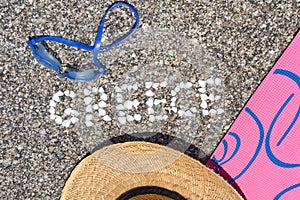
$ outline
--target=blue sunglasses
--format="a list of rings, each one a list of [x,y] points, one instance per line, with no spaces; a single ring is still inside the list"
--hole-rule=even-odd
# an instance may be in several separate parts
[[[106,52],[124,42],[132,36],[137,29],[139,22],[139,18],[138,11],[132,5],[125,2],[117,2],[109,6],[101,20],[95,40],[94,45],[92,46],[79,42],[55,36],[38,36],[28,40],[28,44],[30,47],[34,56],[38,62],[47,67],[55,71],[60,78],[67,78],[71,80],[78,81],[85,81],[83,82],[91,81],[106,73],[105,69],[97,59],[98,54],[101,52]],[[92,52],[93,56],[93,61],[97,68],[87,69],[89,70],[81,71],[69,67],[62,73],[61,69],[62,64],[52,55],[47,51],[44,45],[39,42],[44,41],[51,41],[60,43],[66,45]],[[101,46],[102,35],[104,27],[105,19],[109,12],[115,8],[121,6],[125,6],[132,10],[135,16],[136,21],[131,30],[121,37],[109,45]]]

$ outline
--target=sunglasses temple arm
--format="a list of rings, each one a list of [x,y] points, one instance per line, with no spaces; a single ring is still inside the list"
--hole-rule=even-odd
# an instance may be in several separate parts
[[[135,8],[135,7],[127,3],[123,2],[117,2],[109,7],[105,12],[105,13],[102,18],[99,25],[98,30],[95,41],[94,48],[94,52],[95,50],[98,52],[104,52],[108,51],[113,48],[119,45],[124,42],[130,37],[132,36],[137,29],[139,24],[139,16],[138,12]],[[111,44],[106,46],[100,46],[101,41],[104,27],[106,17],[110,11],[117,7],[121,7],[120,6],[128,7],[134,13],[135,17],[136,20],[134,25],[131,30],[124,35],[119,38]]]
[[[43,41],[51,41],[59,43],[70,46],[80,49],[86,50],[88,51],[92,51],[94,47],[83,43],[67,39],[59,37],[53,36],[41,36],[31,39],[31,40],[34,44]]]

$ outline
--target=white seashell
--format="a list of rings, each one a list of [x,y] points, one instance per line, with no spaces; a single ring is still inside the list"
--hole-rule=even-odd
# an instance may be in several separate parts
[[[178,113],[178,114],[180,117],[183,116],[184,112],[183,110],[179,110]]]
[[[134,121],[134,117],[130,115],[126,115],[128,116],[126,118],[128,122]]]
[[[57,124],[62,124],[62,118],[60,116],[56,116],[55,121]]]
[[[154,109],[152,108],[148,108],[148,113],[149,115],[154,113]]]
[[[156,105],[160,104],[161,100],[157,99],[154,100],[154,105]]]
[[[149,91],[146,91],[145,95],[150,97],[154,95],[154,94],[151,90],[147,90]]]
[[[186,88],[190,88],[194,85],[190,82],[187,82],[185,85]]]
[[[72,109],[71,108],[67,108],[64,110],[64,114],[69,115],[71,115],[72,111]]]
[[[212,85],[214,84],[214,80],[212,78],[208,78],[210,79],[207,79],[206,83],[207,81],[207,84]]]
[[[178,110],[177,107],[173,107],[171,108],[173,112],[177,113]]]
[[[160,83],[160,87],[166,87],[167,86],[167,82],[165,81],[164,81]]]
[[[99,93],[104,93],[104,91],[103,87],[100,87],[98,90]],[[119,87],[120,91],[122,90],[120,89]],[[117,87],[117,86],[116,85],[116,87]],[[116,89],[116,88],[115,87],[115,89]],[[117,91],[116,90],[116,92],[117,92]]]
[[[62,126],[66,127],[67,128],[70,126],[71,122],[70,120],[65,120],[62,122]]]
[[[91,91],[85,88],[84,91],[84,95],[87,96],[91,94]]]
[[[146,103],[148,106],[148,107],[152,107],[154,102],[152,98],[149,98]]]
[[[133,101],[133,105],[136,109],[140,104],[140,102],[136,99],[134,99]]]
[[[136,84],[133,84],[132,88],[133,90],[137,90],[138,88],[138,83],[134,83]]]
[[[74,124],[76,123],[80,120],[78,118],[74,117],[73,117],[69,120]]]
[[[99,108],[98,104],[94,104],[93,107],[94,110],[98,110]]]
[[[140,114],[134,114],[134,118],[136,121],[140,121],[142,117],[141,116]]]
[[[125,113],[123,111],[119,111],[118,114],[118,116],[125,116]]]
[[[73,98],[77,95],[73,92],[75,91],[70,91],[69,97]]]
[[[106,103],[104,101],[100,101],[98,104],[99,107],[102,108],[106,107]]]
[[[215,94],[210,94],[208,98],[209,98],[210,101],[214,101],[215,100],[214,95]]]
[[[161,102],[162,104],[166,104],[167,103],[166,99],[162,99]]]
[[[151,88],[151,87],[153,83],[151,82],[145,82],[145,86],[147,89]]]
[[[90,127],[94,125],[91,121],[85,121],[85,125],[88,127]]]
[[[209,115],[209,111],[207,110],[202,110],[202,114],[205,116]]]
[[[118,117],[118,119],[119,123],[124,124],[126,124],[126,117]]]
[[[50,107],[56,107],[56,102],[54,100],[50,100]]]
[[[174,96],[177,94],[174,90],[171,90],[171,95]]]
[[[205,109],[209,106],[208,105],[206,101],[202,101],[201,105],[199,106]]]
[[[217,85],[221,85],[221,79],[220,78],[216,78],[215,81],[216,86]]]
[[[106,115],[106,111],[104,109],[100,108],[99,110],[98,108],[98,115],[101,116],[105,116]]]
[[[104,121],[111,121],[112,119],[107,115],[106,114],[103,118]]]
[[[70,92],[71,91],[68,90],[64,91],[65,96],[69,96]]]
[[[205,94],[201,94],[200,96],[202,101],[206,101],[208,98],[209,97]]]
[[[160,84],[158,83],[153,83],[152,87],[155,89],[157,89]]]
[[[87,97],[85,98],[84,99],[85,105],[87,105],[91,103],[93,99],[91,97]]]
[[[93,93],[97,93],[98,91],[99,90],[95,87],[93,87],[92,90]]]
[[[56,116],[55,114],[50,114],[50,118],[51,120],[55,120]]]
[[[206,89],[204,88],[200,88],[197,90],[201,93],[205,93],[206,91]]]
[[[198,83],[200,87],[205,88],[206,86],[206,81],[200,80],[199,79]]]
[[[93,116],[91,114],[87,114],[85,118],[87,120],[85,121],[89,121],[92,120]]]
[[[132,109],[133,105],[133,102],[129,100],[128,100],[124,102],[124,108],[129,110]]]
[[[60,102],[60,99],[58,95],[54,94],[52,98],[54,101],[59,102]]]
[[[120,93],[122,92],[122,89],[120,87],[116,86],[115,86],[114,90],[115,88],[115,92]],[[99,91],[100,93],[100,89],[99,87]],[[103,89],[103,88],[102,87],[102,89]],[[103,90],[103,92],[104,92],[104,91]]]
[[[123,105],[124,104],[120,104],[116,106],[116,109],[119,110],[124,110],[125,109]]]
[[[64,95],[65,94],[61,91],[58,91],[55,95],[59,96],[59,97]]]
[[[156,121],[155,120],[155,116],[154,115],[150,115],[149,117],[149,121],[152,122]]]
[[[92,106],[90,105],[89,104],[86,108],[86,112],[88,113],[92,112]]]
[[[107,101],[108,99],[108,98],[107,94],[103,93],[102,93],[100,97],[102,100]]]

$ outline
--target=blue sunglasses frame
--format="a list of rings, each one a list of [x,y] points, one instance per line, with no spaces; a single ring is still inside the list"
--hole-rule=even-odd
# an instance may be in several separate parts
[[[116,2],[107,8],[100,22],[94,44],[93,46],[76,41],[63,38],[55,36],[38,36],[28,40],[28,44],[33,54],[37,61],[46,67],[51,69],[55,71],[59,78],[67,78],[71,80],[87,82],[96,79],[107,72],[106,71],[97,58],[98,54],[102,52],[106,52],[128,40],[134,33],[137,29],[139,24],[139,16],[138,12],[135,7],[130,4],[126,2]],[[43,41],[51,41],[59,43],[92,52],[93,54],[93,61],[97,68],[94,68],[83,71],[71,68],[67,68],[63,73],[61,69],[62,64],[52,55],[47,51],[43,44],[39,43]],[[121,6],[127,7],[133,11],[135,18],[135,23],[130,31],[110,44],[111,45],[101,46],[102,36],[106,17],[111,10]]]

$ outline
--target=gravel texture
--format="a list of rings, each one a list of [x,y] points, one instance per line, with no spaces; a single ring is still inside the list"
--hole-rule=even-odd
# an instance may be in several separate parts
[[[54,72],[37,63],[26,43],[26,36],[45,35],[56,35],[92,44],[103,12],[113,1],[100,1],[86,0],[62,2],[49,0],[41,1],[26,0],[16,1],[0,1],[0,40],[1,44],[0,69],[0,134],[0,199],[58,199],[65,182],[74,166],[85,156],[100,143],[112,137],[128,134],[140,127],[145,127],[146,131],[162,132],[183,139],[195,146],[186,150],[196,158],[202,159],[210,155],[243,106],[280,55],[288,45],[299,28],[300,22],[300,2],[295,0],[291,1],[256,1],[244,0],[234,1],[214,0],[191,1],[171,0],[158,1],[152,0],[128,1],[138,9],[141,18],[139,31],[130,40],[120,47],[100,56],[108,70],[108,74],[91,83],[75,83],[65,79],[59,79]],[[152,81],[162,83],[167,75],[170,88],[154,90],[157,98],[171,101],[173,85],[190,82],[192,86],[184,93],[177,92],[178,97],[187,110],[195,106],[198,110],[192,120],[182,120],[178,112],[174,113],[163,123],[148,123],[150,118],[146,112],[135,116],[135,121],[127,117],[128,124],[124,127],[118,120],[121,115],[117,109],[115,87],[128,83],[132,84]],[[78,123],[67,128],[59,125],[49,118],[50,100],[57,91],[74,91],[77,95],[76,99],[65,97],[55,106],[56,112],[61,113],[68,107],[79,110],[86,109],[84,89],[91,90],[102,87],[108,96],[106,101],[108,118],[97,118],[92,128],[86,128],[86,115],[81,116]],[[125,9],[118,9],[110,15],[104,35],[105,42],[109,42],[112,35],[117,37],[126,31],[132,22],[132,14]],[[79,63],[89,64],[89,53],[69,48],[49,42],[51,49],[58,53],[64,63],[74,63],[74,67],[85,67]],[[210,109],[222,108],[225,112],[215,117],[205,114],[200,110],[206,107],[205,103],[201,104],[199,80],[207,80],[211,78],[216,84],[206,87],[206,94],[219,94],[222,98],[215,104],[209,100],[207,102]],[[126,97],[144,101],[146,88],[142,87],[135,93],[128,93]],[[166,144],[165,136],[155,136],[154,142]],[[163,108],[157,107],[159,111],[166,111],[168,106],[172,109],[171,104],[166,103]],[[133,140],[129,137],[123,137],[121,141]],[[126,116],[137,114],[127,111]],[[98,96],[92,101],[97,101],[102,96]],[[216,87],[217,83],[221,83],[222,87]]]

